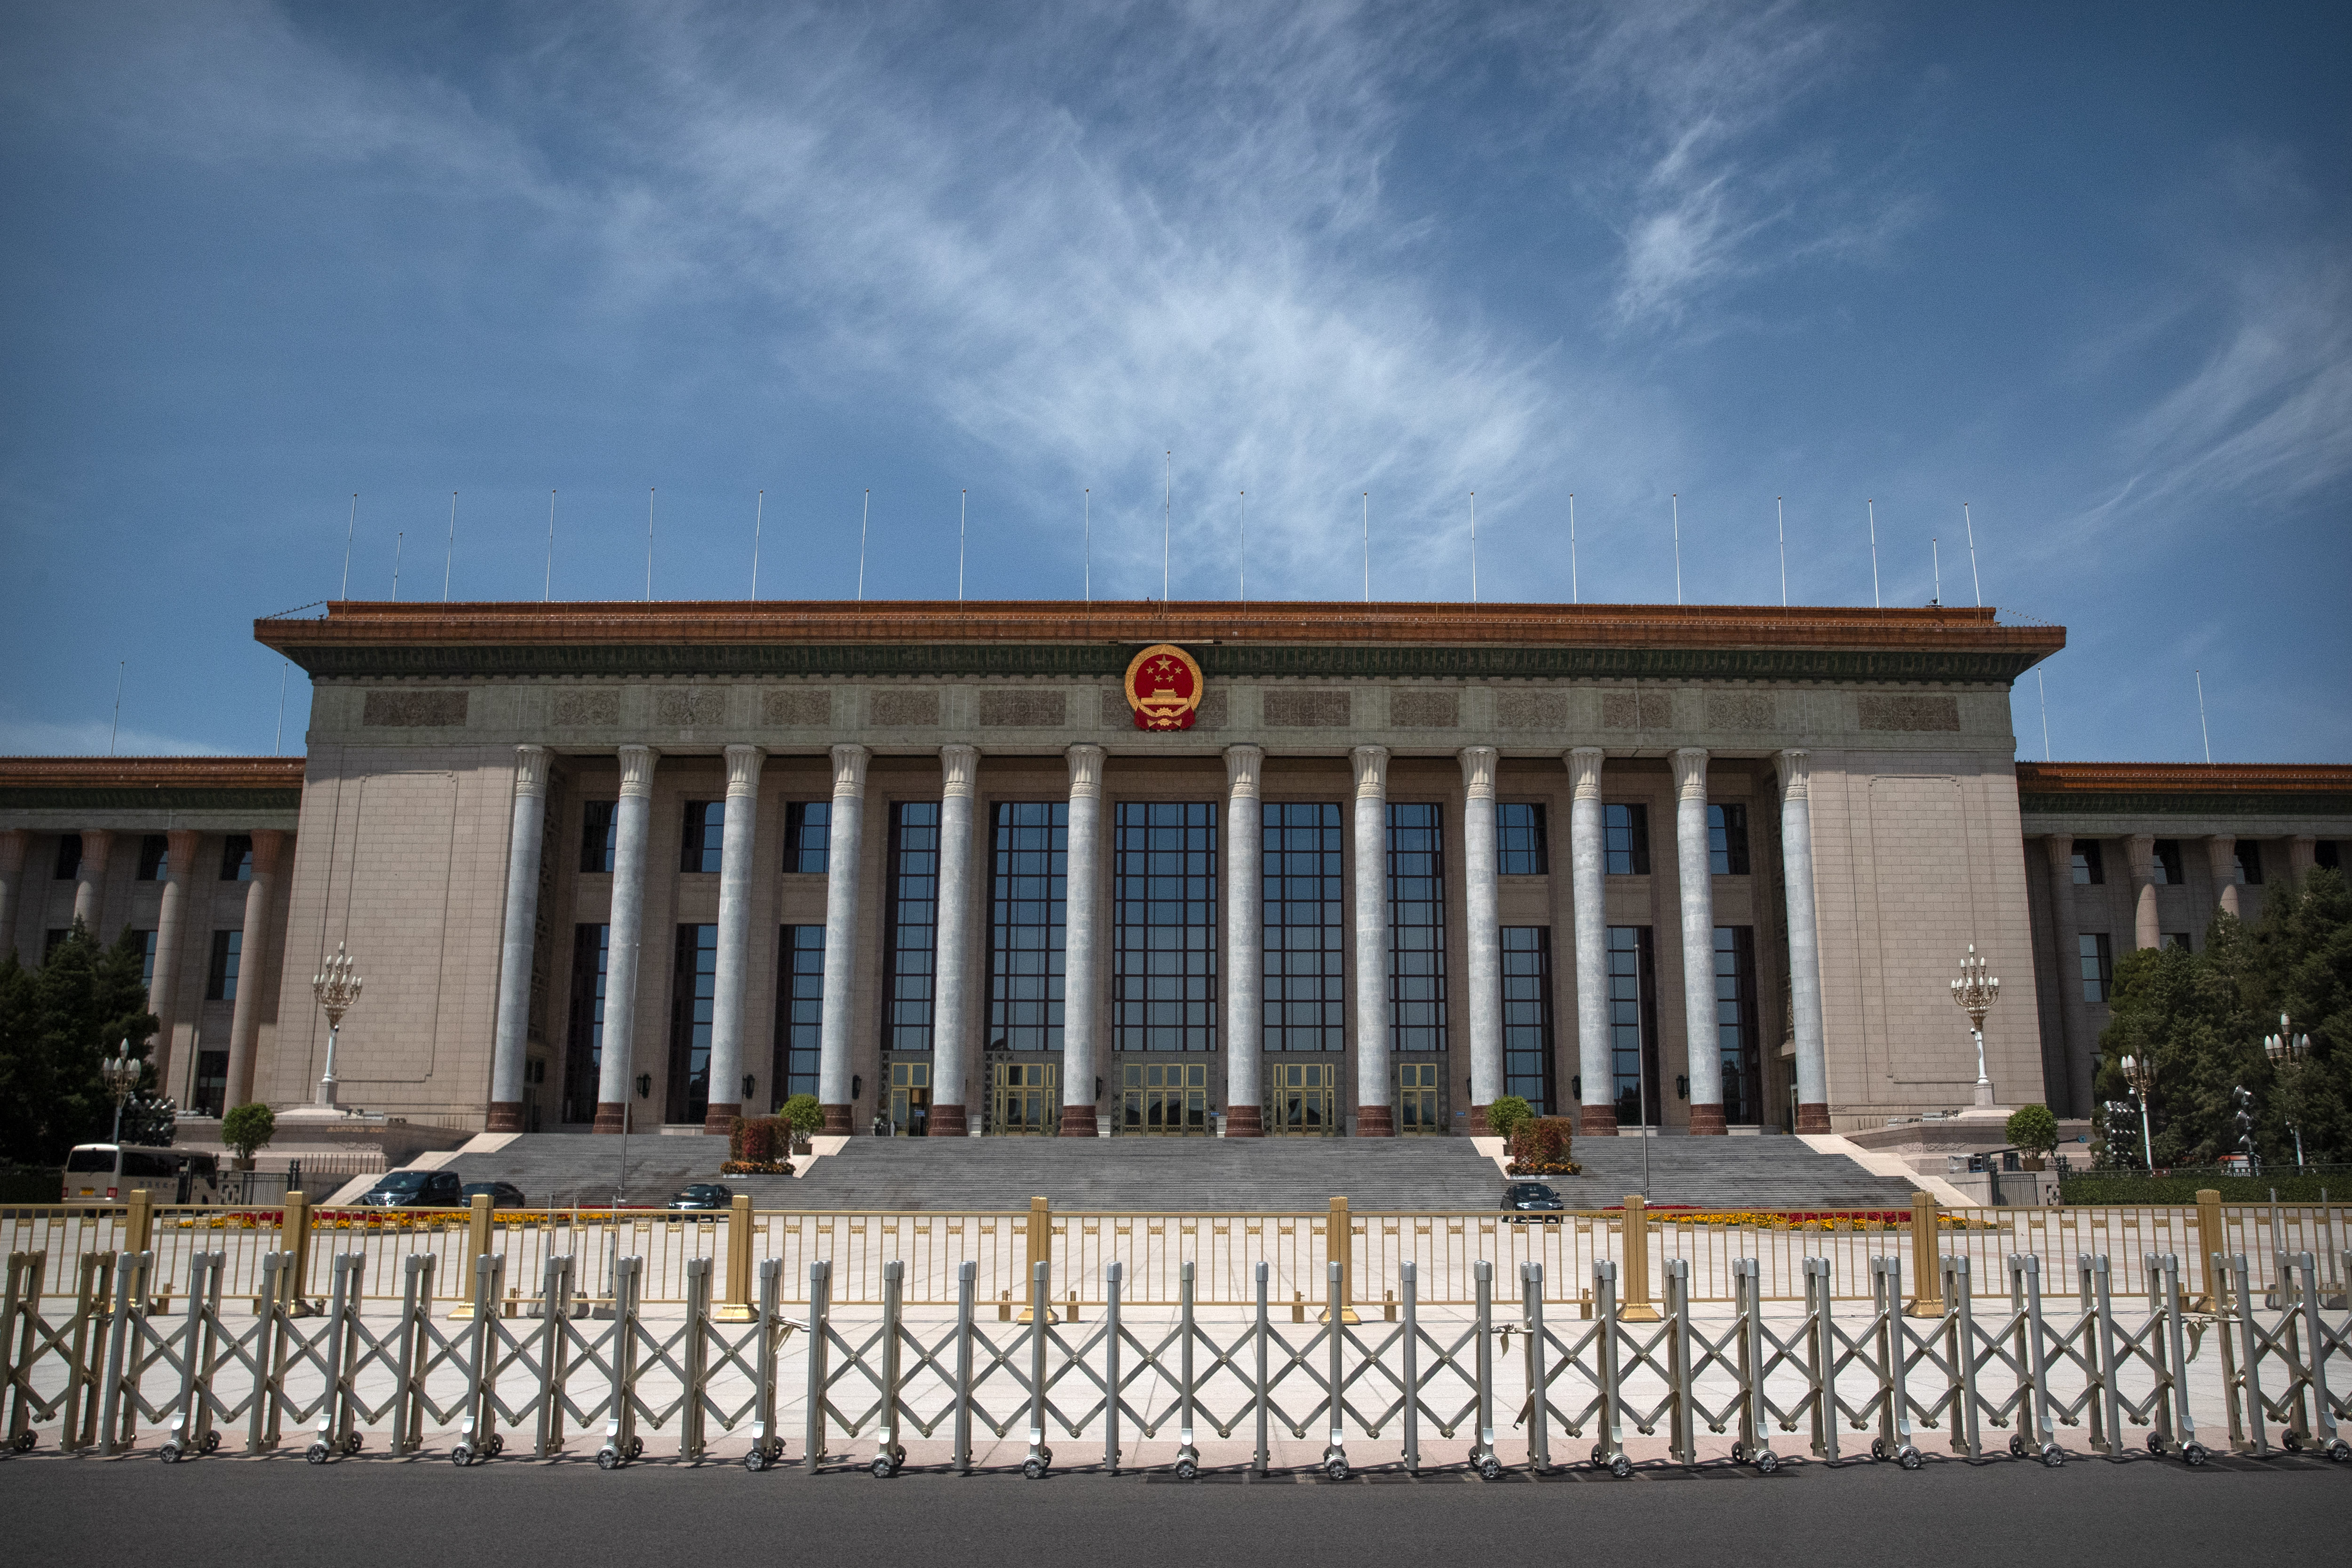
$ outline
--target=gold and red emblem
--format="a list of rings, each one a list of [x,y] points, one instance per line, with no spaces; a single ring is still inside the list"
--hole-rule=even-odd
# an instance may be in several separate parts
[[[1171,645],[1154,645],[1141,649],[1131,661],[1125,675],[1125,692],[1139,729],[1152,731],[1179,731],[1192,728],[1204,691],[1204,679],[1199,663],[1182,648]]]

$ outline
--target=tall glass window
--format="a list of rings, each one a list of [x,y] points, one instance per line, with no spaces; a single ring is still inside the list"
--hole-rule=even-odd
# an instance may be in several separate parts
[[[682,924],[677,928],[667,1121],[697,1124],[706,1118],[710,1096],[709,1060],[716,988],[717,926],[713,924]]]
[[[1387,870],[1391,936],[1388,982],[1391,1049],[1426,1053],[1446,1049],[1446,984],[1442,808],[1434,804],[1391,804],[1387,809]]]
[[[1262,1048],[1265,1051],[1341,1051],[1346,1044],[1343,906],[1344,842],[1339,804],[1268,803],[1263,806],[1264,1011]]]
[[[1548,873],[1548,855],[1545,834],[1544,809],[1542,804],[1503,802],[1496,805],[1499,875],[1542,875]]]
[[[815,924],[781,927],[774,1062],[770,1082],[781,1088],[777,1101],[800,1094],[818,1094],[825,927]]]
[[[992,816],[989,1050],[1058,1051],[1063,1043],[1068,807],[1066,801],[1041,803],[996,802]]]
[[[590,800],[584,802],[579,868],[583,873],[609,873],[614,869],[616,844],[617,800]]]
[[[1549,929],[1546,926],[1501,927],[1502,1017],[1505,1092],[1524,1098],[1538,1116],[1551,1114],[1554,1049]]]
[[[169,873],[168,836],[160,834],[142,835],[137,874],[137,879],[143,881],[158,881],[165,879]]]
[[[885,962],[886,984],[883,1047],[893,1052],[932,1048],[936,983],[936,952],[941,807],[938,802],[896,802],[891,806]]]
[[[793,874],[825,874],[829,864],[830,801],[788,803],[782,871]]]
[[[1744,803],[1710,804],[1707,808],[1710,873],[1720,876],[1743,876],[1750,874],[1747,807]]]
[[[152,993],[159,936],[158,931],[151,929],[139,931],[142,952],[142,987]]]
[[[253,841],[250,835],[231,835],[225,838],[219,879],[225,881],[251,881],[253,874]]]
[[[2108,1002],[2112,978],[2112,953],[2109,936],[2105,933],[2080,933],[2078,937],[2079,973],[2085,1003],[2104,1005]]]
[[[1750,1125],[1761,1122],[1761,1064],[1758,1027],[1753,927],[1717,927],[1714,931],[1714,963],[1720,1068],[1725,1121],[1731,1125]]]
[[[1622,1125],[1654,1125],[1658,1100],[1652,933],[1649,927],[1610,927],[1607,931],[1608,984],[1616,1117]]]
[[[1114,807],[1114,924],[1112,1045],[1115,1051],[1210,1051],[1217,1045],[1217,806],[1213,803],[1120,803]]]
[[[679,870],[684,873],[718,873],[721,868],[725,807],[725,801],[685,801]]]
[[[1646,875],[1650,871],[1646,806],[1640,804],[1604,804],[1604,845],[1606,875]]]
[[[603,923],[580,923],[575,931],[563,1088],[563,1120],[568,1122],[593,1122],[600,1089],[602,1040],[610,953],[610,926]]]
[[[214,932],[207,975],[206,1000],[232,1002],[236,1001],[241,957],[242,930],[217,930]]]
[[[53,876],[56,880],[72,880],[78,876],[83,848],[81,836],[77,833],[60,835],[58,841]]]
[[[2076,885],[2104,885],[2103,856],[2100,843],[2097,839],[2079,838],[2072,840],[2072,880]]]

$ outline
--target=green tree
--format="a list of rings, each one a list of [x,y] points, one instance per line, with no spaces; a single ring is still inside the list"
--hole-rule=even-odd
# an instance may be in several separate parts
[[[2208,946],[2235,976],[2251,1015],[2250,1028],[2258,1050],[2261,1036],[2279,1032],[2279,1015],[2285,1014],[2292,1032],[2308,1035],[2311,1051],[2304,1062],[2281,1071],[2263,1058],[2263,1082],[2255,1087],[2260,1109],[2259,1139],[2267,1160],[2292,1160],[2294,1142],[2286,1124],[2291,1110],[2300,1122],[2307,1160],[2339,1159],[2352,1152],[2352,889],[2339,871],[2319,867],[2294,885],[2271,888],[2261,918],[2242,924],[2226,916],[2217,917]]]
[[[1506,1094],[1498,1097],[1486,1108],[1486,1127],[1489,1134],[1508,1139],[1523,1125],[1534,1120],[1532,1109],[1528,1100],[1520,1096]]]
[[[2047,1155],[2055,1150],[2058,1128],[2054,1116],[2044,1104],[2033,1104],[2020,1108],[2007,1119],[2005,1134],[2012,1145],[2033,1153]]]
[[[2122,1099],[2127,1089],[2119,1064],[2126,1054],[2155,1064],[2156,1079],[2149,1097],[2155,1160],[2159,1166],[2212,1163],[2235,1142],[2231,1088],[2263,1079],[2261,1053],[2248,1012],[2232,976],[2211,955],[2177,948],[2136,951],[2117,961],[2111,1022],[2101,1037],[2103,1058],[2098,1086],[2102,1099]]]
[[[12,956],[0,964],[0,1153],[28,1163],[55,1164],[74,1143],[104,1140],[110,1131],[114,1103],[99,1069],[102,1060],[128,1044],[131,1056],[145,1063],[157,1020],[146,1008],[142,941],[127,928],[115,944],[101,947],[78,921],[37,972],[26,972]],[[142,1075],[142,1087],[154,1087],[152,1065]]]
[[[244,1162],[249,1163],[257,1150],[268,1145],[274,1135],[275,1114],[266,1104],[252,1102],[229,1109],[221,1121],[221,1140]]]

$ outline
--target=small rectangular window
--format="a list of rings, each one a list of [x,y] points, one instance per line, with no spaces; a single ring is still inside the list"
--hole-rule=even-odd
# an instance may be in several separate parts
[[[687,873],[717,873],[721,865],[725,805],[723,801],[688,801],[684,804],[684,817],[679,871]]]
[[[2235,880],[2242,885],[2262,885],[2263,881],[2263,870],[2260,845],[2252,841],[2238,840],[2235,847]]]
[[[617,829],[617,800],[588,800],[583,803],[583,809],[579,870],[587,873],[610,873],[614,868]]]
[[[788,803],[786,808],[786,828],[782,870],[788,874],[825,874],[828,867],[831,816],[830,801]]]
[[[231,835],[225,838],[219,879],[225,881],[250,881],[252,878],[253,846],[250,835]]]
[[[2181,848],[2179,840],[2155,840],[2152,859],[2153,882],[2158,885],[2181,885],[2185,880]]]
[[[168,838],[167,835],[152,834],[142,836],[136,879],[142,881],[163,881],[169,874],[168,857]]]
[[[2112,976],[2112,957],[2109,936],[2105,933],[2083,933],[2078,936],[2080,978],[2085,1003],[2105,1005],[2108,1000]]]
[[[1750,874],[1746,804],[1742,802],[1708,805],[1708,832],[1711,875],[1745,876]]]
[[[1647,875],[1650,871],[1646,805],[1638,804],[1605,804],[1604,810],[1606,871],[1607,875]]]
[[[1499,875],[1542,875],[1549,874],[1543,805],[1537,803],[1500,803],[1496,808]]]
[[[214,931],[205,994],[208,1001],[236,1001],[241,954],[242,930],[222,930]]]
[[[2178,949],[2184,952],[2194,951],[2190,932],[2162,932],[2161,946],[2166,949]]]
[[[2077,838],[2072,841],[2073,882],[2076,885],[2103,885],[2105,880],[2101,845],[2097,839]]]
[[[61,835],[58,838],[55,861],[54,879],[59,880],[73,880],[78,877],[82,855],[82,838],[79,833]]]

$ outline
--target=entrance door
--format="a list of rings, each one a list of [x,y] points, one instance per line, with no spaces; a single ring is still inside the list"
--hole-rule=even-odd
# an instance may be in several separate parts
[[[889,1119],[893,1136],[926,1136],[928,1131],[928,1112],[930,1095],[930,1063],[919,1061],[890,1063]]]
[[[1122,1106],[1119,1131],[1126,1134],[1173,1136],[1205,1136],[1208,1131],[1208,1065],[1204,1063],[1128,1063],[1122,1067]]]
[[[1400,1135],[1436,1134],[1444,1131],[1440,1113],[1440,1062],[1401,1062],[1397,1069],[1397,1130]]]
[[[1051,1062],[998,1061],[991,1068],[991,1130],[998,1134],[1045,1135],[1055,1132],[1058,1119],[1058,1066]]]
[[[1277,1135],[1333,1136],[1337,1128],[1336,1102],[1339,1065],[1325,1063],[1305,1064],[1276,1063],[1267,1068],[1266,1132]]]

